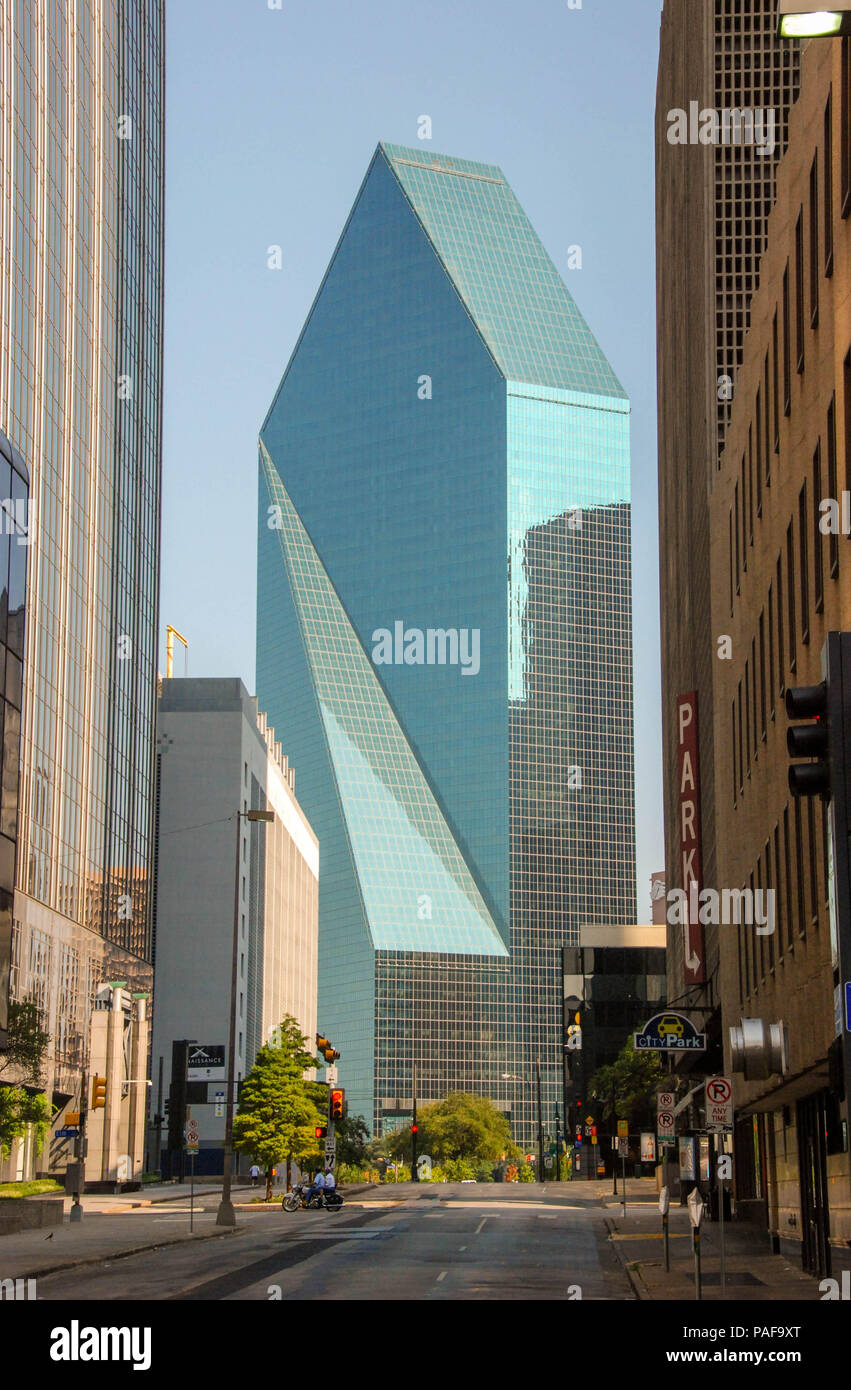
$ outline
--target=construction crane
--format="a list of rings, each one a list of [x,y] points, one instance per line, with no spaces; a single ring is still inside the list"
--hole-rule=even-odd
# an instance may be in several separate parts
[[[186,661],[185,674],[188,674],[188,641],[176,628],[171,625],[167,625],[166,670],[166,678],[171,679],[173,675],[174,647],[174,639],[176,638],[183,644],[186,655]]]

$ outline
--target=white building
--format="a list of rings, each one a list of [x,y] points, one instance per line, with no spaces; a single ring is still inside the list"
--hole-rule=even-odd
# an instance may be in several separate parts
[[[250,1070],[258,1050],[286,1014],[292,1014],[311,1041],[316,1030],[319,844],[295,797],[294,773],[257,703],[239,679],[170,679],[162,682],[158,723],[152,1114],[163,1114],[170,1087],[173,1042],[188,1039],[206,1047],[227,1044],[232,966],[237,810],[272,809],[276,819],[270,823],[239,822],[238,947],[235,1071],[237,1082]],[[206,1082],[206,1097],[190,1096],[191,1116],[198,1121],[200,1146],[196,1172],[220,1172],[224,1129],[224,1079]],[[155,1134],[149,1130],[150,1163],[157,1164]]]

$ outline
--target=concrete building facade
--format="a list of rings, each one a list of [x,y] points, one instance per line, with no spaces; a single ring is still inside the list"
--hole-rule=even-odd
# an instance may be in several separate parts
[[[286,1014],[294,1016],[311,1043],[317,1028],[318,909],[319,843],[296,799],[294,772],[264,715],[239,679],[168,679],[162,682],[158,721],[154,1012],[152,1058],[152,1113],[162,1115],[171,1082],[172,1042],[188,1038],[202,1045],[227,1045],[233,941],[236,811],[273,809],[276,820],[267,824],[239,821],[238,952],[235,1070],[237,1084],[251,1068],[257,1052]],[[224,1129],[224,1080],[211,1080],[205,1100],[192,1103],[192,1116],[200,1121],[197,1171],[220,1171]]]

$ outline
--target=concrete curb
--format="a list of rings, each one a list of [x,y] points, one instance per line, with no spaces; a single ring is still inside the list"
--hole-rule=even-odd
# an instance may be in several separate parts
[[[612,1237],[615,1233],[614,1222],[608,1217],[604,1215],[604,1224],[607,1229],[610,1247],[615,1259],[629,1281],[636,1299],[640,1301],[654,1301],[640,1274],[640,1269],[633,1268],[634,1262],[628,1262],[622,1254],[619,1245]]]
[[[112,1252],[104,1252],[83,1257],[70,1259],[58,1264],[14,1276],[23,1279],[35,1279],[44,1278],[50,1275],[93,1264],[103,1264],[163,1248],[187,1243],[199,1240],[220,1239],[242,1233],[237,1229],[227,1231],[216,1231],[203,1234],[195,1234],[159,1240]]]

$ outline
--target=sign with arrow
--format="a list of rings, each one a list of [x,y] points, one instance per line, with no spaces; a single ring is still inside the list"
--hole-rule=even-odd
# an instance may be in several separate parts
[[[705,983],[706,977],[703,927],[700,922],[697,907],[698,892],[702,879],[702,845],[700,815],[700,794],[698,720],[698,692],[692,691],[679,697],[677,703],[678,759],[678,782],[677,786],[680,834],[680,863],[682,888],[688,897],[688,908],[683,925],[684,978],[686,985]]]

